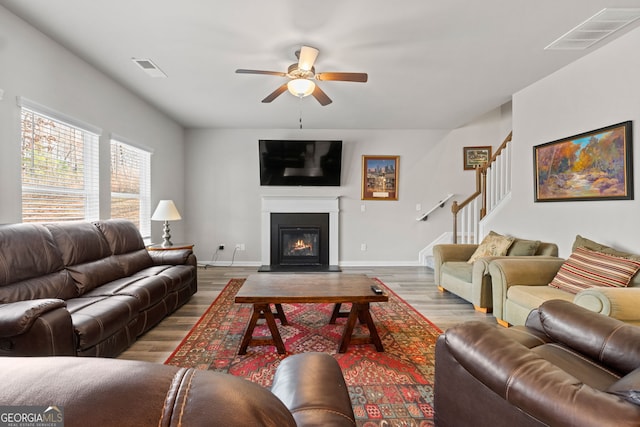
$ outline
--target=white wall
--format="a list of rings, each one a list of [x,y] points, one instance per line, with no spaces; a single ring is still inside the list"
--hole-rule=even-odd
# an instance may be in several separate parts
[[[513,99],[513,199],[485,228],[520,236],[556,242],[560,247],[560,255],[567,257],[577,234],[618,248],[640,253],[640,205],[639,166],[640,152],[637,143],[640,138],[640,57],[637,53],[640,42],[640,28],[631,32],[516,94]],[[533,172],[533,146],[628,120],[633,120],[633,133],[636,140],[633,159],[636,170],[634,182],[636,200],[622,201],[598,201],[534,203]]]
[[[152,158],[152,203],[153,209],[160,198],[173,198],[180,209],[184,204],[183,194],[184,184],[183,129],[172,120],[100,72],[4,9],[0,6],[0,89],[4,89],[4,98],[0,102],[0,215],[0,223],[21,222],[20,148],[19,109],[16,103],[16,96],[24,97],[71,117],[103,129],[104,135],[101,139],[101,217],[109,217],[109,134],[114,133],[132,142],[144,145],[154,150]],[[176,222],[172,229],[175,240],[184,238],[183,224]],[[153,223],[154,237],[161,235],[161,224]],[[131,66],[127,57],[123,62],[123,67]]]
[[[452,227],[451,203],[431,214],[426,222],[417,222],[416,204],[420,204],[424,213],[451,192],[456,194],[456,200],[462,200],[474,191],[474,175],[472,171],[463,171],[462,146],[499,145],[505,137],[505,118],[510,123],[510,108],[493,111],[469,125],[453,131],[403,130],[307,130],[289,129],[271,130],[193,129],[186,132],[186,162],[187,166],[185,215],[189,224],[188,239],[196,243],[196,254],[201,262],[211,261],[218,244],[224,243],[226,248],[217,258],[221,264],[230,264],[235,243],[245,243],[246,251],[236,253],[234,264],[239,265],[260,265],[260,241],[261,195],[301,195],[340,196],[340,264],[344,266],[363,265],[418,265],[418,252]],[[258,139],[343,139],[343,173],[341,186],[316,188],[259,187]],[[361,201],[361,155],[400,155],[399,201]],[[367,251],[361,251],[361,243],[366,243]]]

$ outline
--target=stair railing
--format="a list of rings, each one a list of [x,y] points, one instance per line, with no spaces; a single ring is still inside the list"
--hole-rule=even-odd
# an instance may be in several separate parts
[[[451,209],[453,216],[453,243],[475,243],[479,243],[480,235],[480,221],[498,205],[511,190],[511,149],[509,143],[512,138],[511,132],[492,156],[488,163],[475,169],[476,175],[476,191],[461,203],[453,201]]]
[[[429,215],[437,209],[439,208],[443,208],[446,202],[454,196],[454,194],[448,194],[446,197],[441,200],[431,209],[425,213],[416,218],[417,221],[425,221],[427,220]]]

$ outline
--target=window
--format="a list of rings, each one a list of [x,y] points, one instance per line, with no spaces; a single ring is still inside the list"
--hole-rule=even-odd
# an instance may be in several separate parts
[[[98,154],[100,130],[83,124],[25,100],[21,99],[19,103],[21,110],[22,194],[22,222],[43,222],[77,220],[97,220],[99,216],[99,176]]]
[[[112,138],[111,143],[111,217],[131,220],[137,225],[143,237],[149,237],[151,233],[150,214],[150,152]]]

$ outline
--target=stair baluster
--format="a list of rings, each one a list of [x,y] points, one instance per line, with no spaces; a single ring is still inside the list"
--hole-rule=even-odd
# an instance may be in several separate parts
[[[511,191],[511,148],[509,144],[512,138],[512,133],[510,133],[493,155],[487,164],[476,169],[476,191],[461,203],[454,201],[451,208],[453,216],[453,243],[475,243],[479,243],[480,235],[480,221],[489,213],[496,208],[499,204]]]

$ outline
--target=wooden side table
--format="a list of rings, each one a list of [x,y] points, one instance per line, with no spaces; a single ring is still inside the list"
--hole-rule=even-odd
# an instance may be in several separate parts
[[[176,243],[171,246],[162,246],[162,244],[152,244],[147,246],[147,250],[152,251],[161,251],[176,250],[189,249],[193,249],[194,245],[195,244],[189,243]]]

